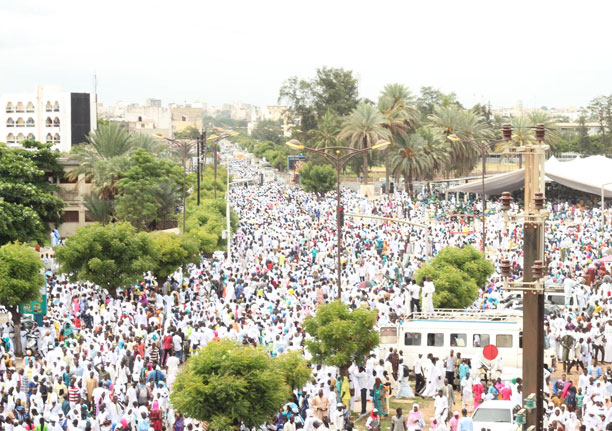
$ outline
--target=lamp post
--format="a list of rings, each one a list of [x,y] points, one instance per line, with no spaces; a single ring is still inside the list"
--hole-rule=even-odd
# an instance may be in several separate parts
[[[485,185],[486,165],[486,160],[490,146],[502,142],[509,142],[512,138],[512,129],[510,124],[504,124],[502,127],[502,131],[503,139],[495,139],[481,138],[477,139],[473,138],[469,140],[480,152],[482,163],[481,175],[482,193],[482,212],[481,216],[482,220],[481,247],[481,252],[486,253],[486,201],[485,197],[486,193]],[[454,134],[449,134],[446,139],[456,142],[463,140]]]
[[[340,146],[332,146],[319,149],[310,148],[303,145],[297,140],[293,139],[285,143],[290,147],[295,149],[304,150],[320,155],[325,159],[336,169],[337,179],[336,217],[337,239],[337,298],[341,300],[341,257],[342,235],[341,217],[345,214],[341,214],[340,175],[341,171],[351,158],[357,155],[363,154],[371,150],[376,150],[387,147],[390,143],[388,141],[380,140],[376,142],[376,144],[371,147],[356,150],[350,147]],[[333,154],[327,153],[327,151],[333,151]]]

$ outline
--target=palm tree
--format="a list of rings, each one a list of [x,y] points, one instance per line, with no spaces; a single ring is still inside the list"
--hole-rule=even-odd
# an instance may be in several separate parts
[[[383,126],[390,132],[389,137],[391,145],[385,150],[385,161],[386,191],[388,195],[390,193],[389,180],[390,169],[389,162],[389,153],[392,149],[396,137],[407,137],[408,133],[415,128],[420,118],[419,112],[414,105],[414,99],[409,90],[403,84],[388,84],[385,87],[379,99],[378,107],[385,119]]]
[[[450,163],[447,169],[447,175],[451,168],[460,174],[468,172],[473,168],[481,153],[482,139],[491,136],[491,131],[483,118],[472,111],[464,109],[454,105],[437,107],[434,114],[429,117],[433,129],[445,139],[450,149]],[[453,140],[447,139],[452,135],[456,138]]]
[[[97,193],[105,200],[111,200],[116,193],[116,183],[120,177],[121,173],[127,169],[129,164],[129,156],[134,147],[134,143],[128,132],[117,124],[110,123],[101,126],[86,137],[86,143],[74,148],[71,158],[79,163],[79,167],[70,172],[69,176],[73,179],[83,174],[86,180],[92,180]]]
[[[383,127],[384,117],[377,108],[372,105],[365,102],[360,102],[353,110],[350,115],[345,118],[343,124],[343,128],[339,136],[340,139],[347,139],[351,147],[356,148],[368,148],[381,139],[389,139],[389,131]],[[368,154],[364,151],[363,158],[364,185],[368,183]]]
[[[413,196],[413,179],[424,174],[431,166],[431,161],[425,150],[427,142],[419,133],[416,133],[398,138],[392,150],[391,161],[391,166],[393,166],[393,175],[396,179],[401,175],[404,179],[406,192]]]
[[[430,187],[429,182],[433,180],[436,174],[442,171],[450,162],[449,148],[445,141],[442,140],[439,134],[435,133],[431,128],[425,127],[419,129],[419,133],[427,143],[424,149],[425,154],[429,157],[430,165],[423,178],[428,181],[427,186],[429,191]]]
[[[311,146],[318,149],[338,145],[338,135],[341,129],[341,119],[336,115],[332,111],[328,110],[318,123],[318,127],[309,131],[310,139]]]
[[[84,197],[84,205],[88,212],[90,217],[94,220],[104,225],[110,223],[113,217],[113,201],[107,200],[102,200],[94,194]]]
[[[177,205],[179,204],[180,200],[181,187],[176,184],[169,182],[164,182],[159,184],[159,188],[156,192],[156,200],[159,206],[158,211],[158,220],[165,222],[172,219],[172,217],[176,212]]]

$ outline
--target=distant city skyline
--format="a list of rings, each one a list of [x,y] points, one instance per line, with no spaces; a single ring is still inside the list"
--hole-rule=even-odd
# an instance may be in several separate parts
[[[510,107],[520,100],[527,108],[585,106],[596,96],[612,93],[612,60],[607,18],[612,10],[612,2],[586,1],[579,7],[567,2],[517,0],[510,6],[485,0],[416,2],[382,0],[376,3],[346,0],[309,2],[228,0],[224,2],[183,1],[171,4],[160,0],[94,3],[68,0],[52,3],[34,0],[27,2],[3,2],[0,53],[4,61],[0,93],[30,92],[37,84],[61,86],[66,91],[92,91],[94,73],[98,79],[98,100],[108,105],[120,100],[142,104],[149,97],[161,98],[166,103],[198,100],[217,105],[238,100],[258,106],[276,105],[280,86],[289,76],[312,77],[318,66],[341,67],[354,71],[360,82],[360,96],[375,100],[386,83],[400,82],[417,94],[420,86],[430,86],[454,93],[465,106],[486,102],[498,107]]]

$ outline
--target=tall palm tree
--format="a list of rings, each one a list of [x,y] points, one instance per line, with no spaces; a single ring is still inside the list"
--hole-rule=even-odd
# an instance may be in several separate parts
[[[389,179],[390,172],[389,159],[389,154],[392,149],[396,137],[407,137],[411,130],[414,130],[420,119],[420,114],[414,103],[414,99],[411,93],[404,85],[395,83],[386,85],[379,99],[378,107],[385,119],[383,126],[390,132],[389,137],[391,145],[385,149],[385,159],[386,193],[390,194]]]
[[[360,102],[344,120],[342,130],[339,136],[340,139],[346,139],[351,147],[358,148],[368,148],[380,139],[389,139],[389,131],[383,127],[384,117],[377,108],[372,105],[365,102]],[[368,184],[368,154],[364,151],[363,160],[364,184]]]
[[[447,169],[447,175],[450,169],[454,169],[458,173],[465,173],[470,171],[476,163],[481,153],[481,146],[482,139],[490,137],[491,131],[483,118],[472,111],[464,109],[454,105],[437,107],[433,114],[429,118],[433,129],[445,139],[450,151],[450,163]],[[453,140],[446,139],[452,135],[457,138]]]
[[[92,180],[94,187],[103,200],[111,200],[116,193],[116,184],[121,174],[129,167],[129,156],[135,146],[132,137],[125,129],[116,124],[101,125],[98,129],[87,136],[85,144],[74,147],[71,158],[79,163],[79,167],[69,174],[73,179],[82,174],[86,180]]]
[[[341,119],[335,114],[332,111],[328,110],[319,121],[316,129],[312,129],[308,133],[310,137],[309,141],[311,146],[318,149],[338,145],[338,135],[341,129],[342,123]]]
[[[426,142],[424,150],[430,161],[430,167],[422,177],[428,181],[427,185],[429,190],[430,186],[429,182],[433,180],[436,174],[444,170],[444,169],[450,162],[449,148],[444,140],[442,140],[440,135],[436,133],[430,128],[426,127],[421,127],[418,132]]]
[[[431,160],[425,151],[427,141],[418,133],[403,136],[398,138],[392,150],[391,161],[391,166],[393,166],[393,175],[396,179],[401,175],[404,179],[406,192],[413,196],[413,179],[424,174],[431,166]]]

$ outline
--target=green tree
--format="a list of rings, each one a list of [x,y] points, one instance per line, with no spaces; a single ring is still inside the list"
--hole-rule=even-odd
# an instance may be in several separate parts
[[[365,356],[380,344],[379,332],[375,329],[377,312],[363,307],[352,310],[339,300],[329,303],[319,305],[316,314],[307,317],[304,322],[304,329],[312,338],[306,341],[306,347],[312,355],[312,362],[319,364],[325,364],[339,367],[343,376],[347,376],[349,366],[354,362],[361,364]]]
[[[161,204],[158,198],[162,191],[159,184],[168,183],[176,188],[183,180],[183,169],[175,163],[157,158],[141,149],[137,149],[131,156],[131,166],[128,171],[123,174],[123,178],[117,182],[117,190],[119,194],[116,199],[115,208],[118,219],[129,222],[137,228],[147,230],[153,227],[153,223],[158,220]]]
[[[314,165],[309,162],[303,164],[299,172],[301,176],[300,182],[306,192],[313,192],[320,196],[321,196],[335,188],[337,179],[337,174],[334,168],[329,165]]]
[[[92,194],[84,197],[84,205],[88,212],[90,217],[95,221],[99,222],[103,225],[106,225],[112,221],[114,213],[114,202],[109,200],[103,200],[99,198],[96,194]]]
[[[44,284],[44,277],[42,273],[44,266],[38,254],[29,246],[18,243],[9,243],[0,247],[0,302],[11,314],[16,334],[21,334],[21,315],[18,310],[19,304],[39,299],[41,290]],[[15,351],[18,356],[22,356],[21,336],[16,336],[15,341]]]
[[[316,128],[319,121],[328,110],[340,116],[348,115],[358,104],[358,81],[351,71],[340,68],[331,68],[323,67],[316,70],[316,77],[310,80],[303,80],[293,77],[284,82],[279,92],[279,102],[287,102],[289,106],[289,111],[292,117],[299,122],[301,131],[305,133]]]
[[[155,251],[150,237],[145,233],[138,233],[133,226],[124,222],[111,224],[104,226],[97,223],[79,228],[75,234],[67,238],[64,245],[55,247],[55,254],[60,266],[61,272],[67,274],[72,281],[87,281],[109,291],[111,295],[116,296],[118,288],[124,288],[138,281],[144,272],[152,268],[157,259],[153,254]]]
[[[110,200],[116,195],[116,184],[124,172],[129,169],[129,155],[137,147],[128,131],[116,123],[109,123],[108,125],[100,126],[96,131],[92,132],[87,136],[85,144],[73,147],[71,157],[79,163],[79,167],[69,173],[71,178],[76,178],[80,175],[84,175],[87,179],[91,179],[96,191],[103,200]]]
[[[389,178],[392,170],[389,161],[389,156],[396,138],[407,138],[409,133],[418,124],[420,115],[418,110],[413,105],[413,98],[409,90],[401,84],[387,84],[379,97],[378,107],[384,117],[384,121],[383,125],[389,132],[389,138],[391,145],[385,149],[385,175],[386,193],[390,195],[390,183]]]
[[[423,86],[420,90],[420,94],[416,101],[416,105],[424,119],[433,114],[438,107],[444,107],[455,106],[461,108],[461,104],[457,101],[455,92],[446,94],[439,90],[429,86]]]
[[[423,265],[415,274],[415,278],[419,284],[424,278],[429,276],[435,285],[435,291],[433,299],[434,306],[444,308],[463,308],[472,304],[478,298],[478,288],[484,286],[488,277],[495,271],[492,263],[487,260],[482,253],[471,246],[461,248],[447,247],[442,250],[431,260]]]
[[[384,117],[377,108],[365,102],[361,102],[357,106],[344,121],[342,131],[339,137],[347,140],[352,147],[363,149],[371,147],[380,139],[389,139],[390,135],[389,131],[383,127]],[[363,162],[364,184],[368,184],[368,155],[366,151],[363,156]]]
[[[268,120],[264,120],[257,123],[251,134],[252,138],[257,140],[264,141],[269,141],[273,142],[278,145],[282,144],[283,138],[283,130],[281,126],[280,122],[276,122]]]
[[[312,372],[305,359],[302,353],[297,351],[290,351],[278,356],[275,361],[278,368],[283,377],[286,384],[293,390],[302,388],[309,380],[310,382]]]
[[[199,250],[204,254],[209,256],[215,251],[224,247],[225,242],[222,238],[222,233],[226,225],[226,205],[224,199],[207,199],[202,201],[200,206],[191,205],[191,210],[189,208],[186,223],[186,229],[187,233],[197,239],[199,244]],[[234,231],[238,222],[236,214],[232,212],[230,226]]]
[[[404,177],[405,191],[413,197],[413,179],[422,175],[432,168],[432,162],[426,151],[427,141],[418,133],[412,134],[398,138],[392,150],[392,152],[390,164],[392,168],[392,173],[395,178]]]
[[[200,257],[198,251],[198,241],[194,237],[183,234],[177,234],[158,231],[149,234],[154,251],[153,255],[156,259],[154,265],[151,269],[152,274],[156,277],[157,281],[160,286],[164,284],[170,275],[172,275],[178,268],[191,263],[196,263],[200,261]]]
[[[268,356],[263,349],[237,343],[229,339],[208,344],[189,359],[178,375],[170,399],[175,409],[186,416],[208,423],[211,431],[239,430],[242,422],[248,429],[260,426],[280,409],[290,395],[290,389],[284,380],[284,376],[275,364],[275,360]]]
[[[63,175],[63,170],[57,161],[59,154],[52,152],[50,144],[43,144],[33,141],[22,141],[23,148],[13,149],[0,143],[0,244],[18,240],[23,241],[36,241],[41,244],[45,242],[46,236],[50,229],[49,224],[60,224],[64,205],[63,201],[51,193],[58,190],[56,186],[49,183],[48,178]]]

